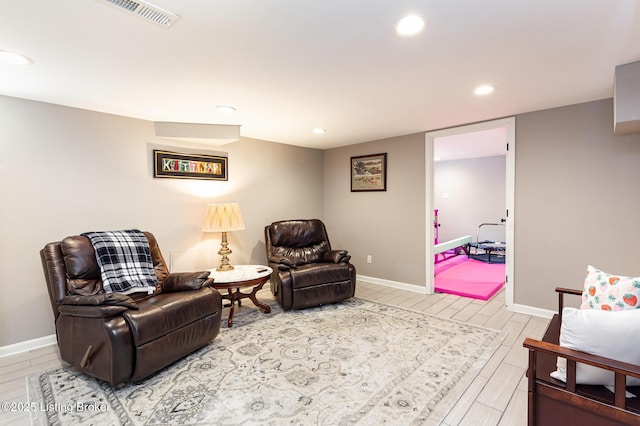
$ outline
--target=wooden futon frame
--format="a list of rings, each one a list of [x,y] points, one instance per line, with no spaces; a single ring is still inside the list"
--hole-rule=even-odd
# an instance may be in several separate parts
[[[638,396],[632,398],[625,398],[625,391],[626,376],[640,377],[640,366],[622,362],[558,346],[564,294],[581,295],[583,291],[561,288],[556,288],[559,298],[559,311],[552,319],[541,342],[527,337],[522,345],[529,349],[528,386],[528,425],[579,425],[583,426],[598,425],[640,425],[640,386],[626,388],[626,390]],[[576,385],[576,363],[583,363],[615,372],[615,392],[611,392],[603,386],[583,385]],[[567,358],[567,383],[551,378],[550,373],[556,370],[557,357]]]

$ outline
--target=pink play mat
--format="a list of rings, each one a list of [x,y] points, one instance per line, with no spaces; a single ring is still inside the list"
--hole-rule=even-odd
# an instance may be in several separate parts
[[[473,259],[468,259],[467,256],[459,255],[436,264],[434,268],[435,276],[434,287],[436,292],[452,294],[467,297],[483,300],[488,300],[503,287],[505,280],[505,264],[492,263],[492,264]]]

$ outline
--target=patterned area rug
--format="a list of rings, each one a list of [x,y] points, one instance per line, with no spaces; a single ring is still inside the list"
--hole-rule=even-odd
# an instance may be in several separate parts
[[[63,367],[27,378],[30,402],[43,409],[32,413],[32,424],[77,425],[242,425],[439,424],[500,344],[503,337],[498,331],[354,298],[342,303],[298,311],[283,312],[276,306],[270,315],[251,309],[235,317],[233,329],[222,327],[220,334],[212,343],[139,384],[114,387]]]

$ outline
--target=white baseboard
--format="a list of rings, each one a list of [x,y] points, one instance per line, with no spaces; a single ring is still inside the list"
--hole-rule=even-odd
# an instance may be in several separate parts
[[[423,294],[428,294],[425,287],[399,282],[373,277],[365,276],[357,274],[357,280],[363,281],[384,286],[391,287]],[[513,312],[546,318],[552,318],[555,313],[555,311],[529,306],[528,305],[514,304],[513,307]]]
[[[57,339],[55,334],[53,335],[45,336],[43,337],[21,342],[14,344],[0,347],[0,358],[8,356],[14,355],[54,344],[57,344]]]
[[[550,310],[529,306],[528,305],[514,304],[513,309],[514,312],[519,313],[546,318],[552,318],[557,312]]]
[[[414,292],[422,294],[428,294],[426,287],[415,285],[394,281],[361,275],[357,274],[356,279],[359,280],[371,283],[395,288]]]

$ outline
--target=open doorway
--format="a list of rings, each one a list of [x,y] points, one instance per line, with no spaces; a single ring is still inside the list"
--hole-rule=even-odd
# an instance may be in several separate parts
[[[488,248],[494,257],[487,259],[486,250],[475,250],[475,254],[485,255],[485,268],[493,281],[505,281],[505,302],[509,309],[513,304],[513,271],[514,174],[515,161],[515,118],[508,118],[429,133],[426,134],[427,194],[427,213],[438,210],[440,228],[434,228],[435,216],[427,219],[427,292],[434,292],[435,272],[439,269],[438,259],[442,260],[446,255],[438,257],[436,251],[440,252],[444,245],[450,255],[466,246],[469,240],[475,243],[486,239],[496,243],[504,243],[503,248],[498,244]],[[452,265],[468,258],[464,255],[457,260],[452,260]],[[435,247],[436,236],[441,243]],[[469,272],[477,275],[481,269]]]
[[[506,276],[505,267],[506,229],[505,223],[506,199],[506,127],[499,127],[472,132],[434,138],[434,224],[435,240],[434,291],[483,300],[489,300],[503,288]]]

